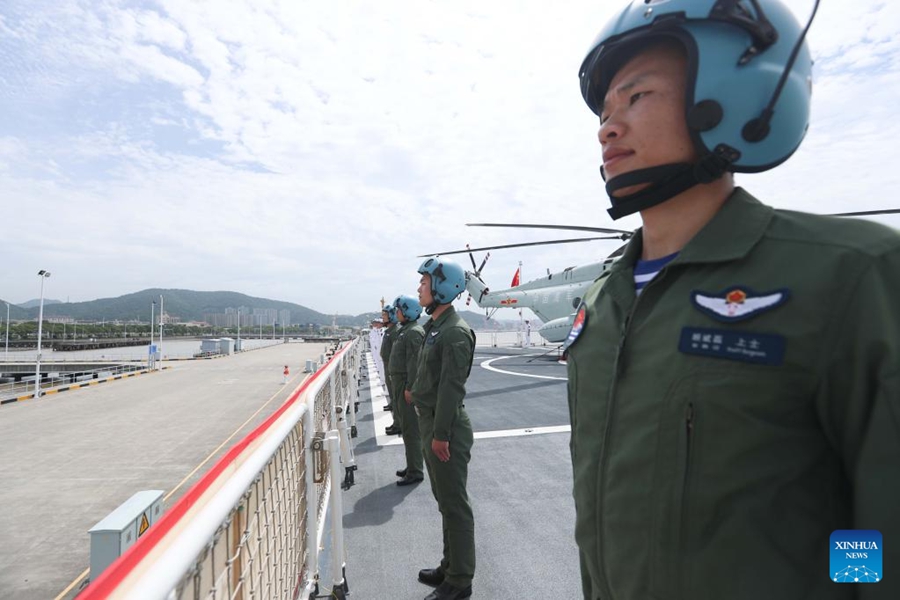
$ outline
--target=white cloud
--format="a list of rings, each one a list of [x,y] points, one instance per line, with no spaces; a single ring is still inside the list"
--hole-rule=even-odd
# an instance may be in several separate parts
[[[456,248],[561,237],[552,232],[469,229],[463,224],[478,221],[536,221],[634,228],[637,216],[612,225],[597,167],[596,118],[582,105],[576,71],[590,42],[614,8],[607,3],[581,2],[553,8],[544,2],[197,2],[166,0],[142,5],[120,2],[32,3],[21,0],[0,11],[0,76],[6,84],[0,100],[23,116],[0,133],[0,197],[25,222],[42,225],[23,229],[14,245],[0,241],[0,298],[33,298],[32,267],[53,269],[55,289],[74,300],[118,295],[151,286],[226,289],[298,302],[324,312],[375,310],[378,299],[414,291],[419,254]],[[890,156],[900,130],[891,112],[900,91],[900,5],[823,2],[809,38],[817,64],[812,127],[798,154],[774,172],[739,179],[764,200],[778,206],[830,212],[883,206],[900,183]],[[526,277],[599,258],[615,248],[614,241],[493,253],[485,277],[506,284],[521,259]],[[791,7],[804,23],[813,0],[790,0]]]
[[[159,47],[150,45],[139,45],[135,44],[122,47],[122,57],[135,63],[136,67],[144,71],[146,75],[182,88],[193,88],[201,85],[203,81],[202,75],[193,68],[174,58],[164,54]]]
[[[171,22],[166,20],[157,11],[138,11],[134,18],[137,24],[140,37],[145,41],[175,50],[181,50],[185,48],[186,37],[183,31]]]

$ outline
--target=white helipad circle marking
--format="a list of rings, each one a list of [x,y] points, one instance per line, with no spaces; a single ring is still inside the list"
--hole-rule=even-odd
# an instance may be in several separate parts
[[[542,354],[536,353],[530,354],[512,355],[496,357],[480,363],[480,366],[488,370],[500,373],[523,377],[551,380],[567,381],[567,377],[560,377],[523,373],[500,369],[491,365],[496,361],[510,358],[526,356],[539,356]]]

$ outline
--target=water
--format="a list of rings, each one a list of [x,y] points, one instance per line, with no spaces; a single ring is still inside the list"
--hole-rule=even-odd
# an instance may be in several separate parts
[[[144,345],[96,350],[72,351],[56,351],[42,348],[41,362],[105,361],[147,361],[149,354],[149,345]],[[190,358],[195,354],[200,352],[201,340],[164,339],[161,348],[163,359]],[[0,362],[36,362],[36,350],[9,350],[8,357],[0,346]],[[281,344],[283,340],[277,339],[241,339],[244,351]]]

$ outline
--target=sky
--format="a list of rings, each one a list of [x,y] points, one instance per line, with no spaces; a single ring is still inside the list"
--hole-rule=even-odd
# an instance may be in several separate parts
[[[356,314],[380,309],[379,299],[415,293],[420,255],[463,248],[567,237],[559,232],[469,228],[470,222],[536,222],[636,229],[637,215],[612,222],[599,170],[598,121],[582,102],[576,72],[597,31],[625,3],[571,0],[559,4],[535,0],[453,1],[224,1],[4,0],[0,6],[0,216],[0,299],[21,303],[40,294],[39,269],[51,271],[44,297],[75,302],[122,295],[153,287],[235,292],[298,303],[324,313]],[[761,175],[737,175],[737,182],[772,206],[824,213],[900,207],[897,101],[900,96],[900,3],[868,0],[823,0],[808,38],[815,62],[811,127],[800,150],[783,166]],[[521,260],[524,279],[601,259],[617,248],[614,241],[493,252],[482,276],[493,289],[507,286]],[[804,24],[814,0],[787,0],[787,4]],[[900,214],[875,219],[900,229]]]

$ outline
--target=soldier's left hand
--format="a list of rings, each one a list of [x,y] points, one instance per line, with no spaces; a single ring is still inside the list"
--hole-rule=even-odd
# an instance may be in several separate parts
[[[407,404],[411,404],[412,402],[412,396],[411,391],[407,390],[404,390],[404,398]]]
[[[434,439],[432,441],[432,450],[439,460],[443,462],[448,462],[450,458],[449,445],[449,441],[442,441]]]

